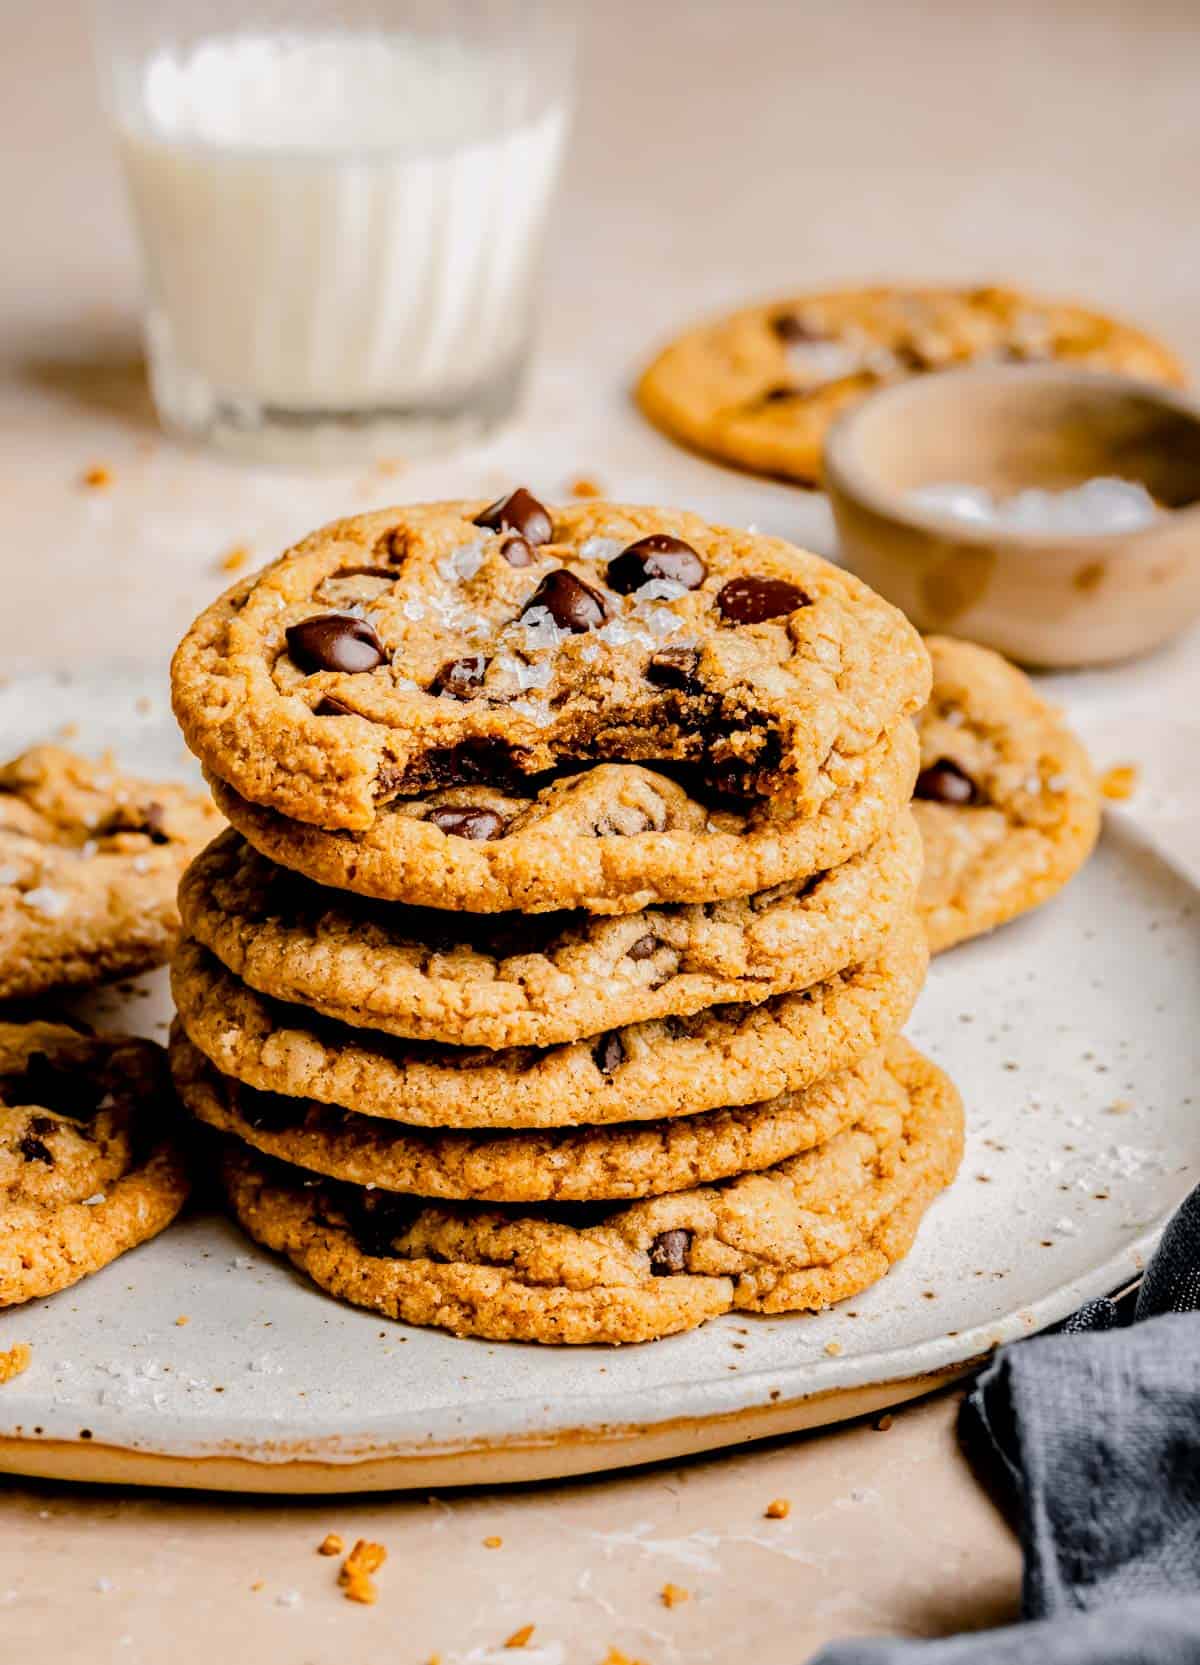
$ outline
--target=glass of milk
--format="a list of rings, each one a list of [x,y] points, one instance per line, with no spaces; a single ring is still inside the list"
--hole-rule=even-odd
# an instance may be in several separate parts
[[[147,350],[155,402],[166,429],[248,456],[305,463],[434,449],[477,436],[505,417],[518,395],[529,353],[540,249],[569,117],[573,17],[569,0],[111,0],[95,0],[100,65],[144,256]]]

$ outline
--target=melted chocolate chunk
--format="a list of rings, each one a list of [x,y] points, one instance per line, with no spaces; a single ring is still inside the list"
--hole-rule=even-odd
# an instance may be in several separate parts
[[[638,961],[651,957],[660,945],[660,940],[651,933],[647,933],[635,941],[627,951],[627,955],[631,960]]]
[[[716,598],[718,610],[726,621],[735,625],[753,625],[788,614],[811,603],[811,599],[795,584],[778,578],[748,575],[732,579],[723,586]]]
[[[455,784],[475,782],[498,784],[514,773],[515,761],[513,749],[502,739],[485,736],[466,740],[453,748],[435,748],[427,755],[427,762],[435,778],[443,784]]]
[[[674,1228],[659,1234],[649,1246],[650,1273],[656,1277],[676,1275],[685,1272],[687,1255],[692,1239],[692,1232],[682,1228]]]
[[[970,776],[951,760],[941,759],[920,771],[914,791],[915,798],[958,807],[979,805],[986,801],[984,795]]]
[[[27,1134],[19,1141],[18,1148],[21,1157],[27,1162],[37,1161],[47,1166],[54,1166],[54,1158],[50,1150],[41,1139],[31,1134]]]
[[[483,654],[475,654],[447,662],[440,670],[427,690],[434,695],[445,693],[463,701],[473,697],[482,684],[489,661]]]
[[[625,1048],[617,1032],[610,1032],[598,1038],[593,1048],[593,1058],[599,1070],[606,1075],[610,1075],[625,1059]]]
[[[645,672],[646,679],[653,685],[696,695],[704,691],[702,683],[695,674],[699,661],[699,654],[695,650],[683,648],[666,648],[653,655],[647,665]]]
[[[443,806],[433,810],[427,819],[445,834],[477,841],[484,841],[496,838],[503,832],[506,824],[504,817],[492,809],[480,806]]]
[[[553,537],[553,528],[549,512],[526,488],[520,487],[492,504],[475,517],[474,524],[492,531],[514,531],[529,544],[535,546],[551,542]],[[513,561],[513,565],[524,564]]]
[[[344,716],[357,714],[348,705],[331,695],[324,695],[314,708],[314,714],[318,716]]]
[[[827,341],[830,337],[807,324],[802,318],[791,312],[776,314],[771,320],[771,326],[778,339],[786,344],[809,343]]]
[[[525,617],[532,609],[545,607],[559,628],[575,633],[583,633],[602,626],[608,618],[608,605],[601,594],[565,568],[560,568],[546,574],[522,609],[521,617]]]
[[[805,396],[804,390],[791,385],[780,384],[768,388],[759,396],[757,403],[766,405],[785,402],[799,399]]]
[[[375,1258],[403,1258],[394,1245],[394,1240],[408,1230],[421,1212],[420,1201],[398,1196],[369,1193],[361,1196],[346,1206],[347,1223],[362,1253]]]
[[[695,549],[684,541],[665,534],[653,534],[632,544],[608,564],[606,576],[609,587],[621,595],[631,594],[653,579],[664,579],[681,584],[691,591],[703,582],[707,569]]]
[[[502,540],[499,552],[511,567],[521,568],[531,565],[536,559],[533,546],[527,539],[519,535],[513,535]]]
[[[386,661],[387,655],[383,644],[370,622],[351,613],[332,612],[314,616],[288,628],[285,633],[290,655],[300,668],[309,673],[324,671],[355,673],[370,671]]]

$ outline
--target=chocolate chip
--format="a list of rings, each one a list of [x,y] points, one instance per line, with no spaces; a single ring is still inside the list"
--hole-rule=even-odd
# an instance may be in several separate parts
[[[332,612],[311,617],[286,629],[286,639],[291,657],[305,672],[329,671],[359,673],[372,670],[387,659],[386,651],[374,628],[367,620],[350,613]]]
[[[804,396],[804,390],[790,385],[780,384],[768,388],[758,397],[757,404],[771,404],[785,402],[798,399]]]
[[[915,798],[957,807],[983,804],[984,795],[970,776],[951,760],[941,759],[920,771],[914,791]]]
[[[692,1232],[682,1228],[674,1228],[659,1234],[649,1246],[650,1273],[656,1277],[676,1275],[685,1271],[687,1254],[692,1240]]]
[[[433,810],[427,819],[445,834],[477,841],[493,840],[502,833],[506,824],[504,817],[491,808],[471,806],[443,806]]]
[[[535,546],[551,542],[553,537],[553,528],[549,512],[526,488],[520,487],[496,501],[475,517],[474,524],[492,531],[514,530],[529,544]],[[510,562],[516,566],[523,563]]]
[[[47,1166],[54,1166],[54,1157],[49,1149],[42,1140],[28,1133],[19,1142],[18,1148],[21,1156],[27,1162],[38,1161]]]
[[[630,594],[652,580],[663,579],[678,583],[690,590],[699,587],[706,574],[706,567],[694,548],[682,540],[665,534],[653,534],[632,544],[608,564],[606,576],[609,586],[619,594]]]
[[[608,617],[608,607],[602,595],[565,568],[558,568],[544,577],[522,609],[522,618],[538,606],[546,608],[559,628],[575,633],[583,633],[602,626]]]
[[[771,326],[778,339],[787,344],[808,343],[824,341],[830,339],[827,335],[813,328],[794,313],[785,312],[775,315],[771,320]]]
[[[600,1071],[609,1076],[624,1060],[626,1055],[624,1045],[617,1032],[610,1032],[598,1038],[593,1048],[593,1058]]]
[[[733,578],[725,584],[716,597],[718,610],[726,621],[735,625],[753,625],[788,614],[811,603],[811,599],[796,585],[783,579],[752,575]]]
[[[318,716],[343,716],[356,714],[348,705],[331,695],[324,695],[314,708],[314,714]]]
[[[703,692],[703,685],[695,674],[699,661],[699,652],[684,648],[666,648],[652,656],[647,665],[645,672],[646,679],[655,686],[676,690],[695,695]]]
[[[155,845],[163,845],[170,841],[165,825],[165,812],[163,806],[155,801],[144,807],[121,805],[94,828],[94,837],[108,837],[123,833],[145,834]]]
[[[627,951],[627,955],[631,960],[638,961],[651,957],[660,945],[660,940],[651,933],[647,933],[635,941]]]
[[[489,660],[482,654],[475,654],[447,662],[439,671],[427,690],[434,695],[446,693],[460,700],[471,699],[482,684]]]
[[[144,829],[153,844],[160,845],[169,843],[169,835],[166,829],[164,805],[153,800],[146,807],[144,814]]]
[[[534,549],[530,542],[520,535],[513,535],[504,539],[500,546],[500,553],[511,567],[521,568],[531,565],[535,559]]]

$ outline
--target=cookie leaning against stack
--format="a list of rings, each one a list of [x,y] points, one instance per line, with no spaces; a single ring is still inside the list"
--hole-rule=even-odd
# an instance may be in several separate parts
[[[858,582],[783,542],[711,526],[688,514],[596,504],[549,510],[521,489],[496,504],[438,504],[365,516],[328,527],[216,602],[185,637],[172,670],[176,714],[233,826],[194,861],[179,892],[185,932],[172,969],[179,1020],[170,1048],[178,1087],[192,1113],[225,1136],[225,1188],[241,1224],[333,1293],[396,1317],[488,1337],[574,1343],[650,1340],[728,1310],[818,1309],[875,1281],[907,1250],[927,1205],[953,1175],[961,1144],[961,1106],[950,1082],[897,1037],[923,979],[928,950],[915,911],[921,845],[907,806],[919,759],[910,717],[928,697],[929,657],[904,619]]]
[[[166,1228],[180,1211],[188,1192],[187,1168],[175,1136],[177,1116],[163,1049],[150,1042],[126,1037],[84,1035],[62,1024],[0,1022],[0,1308],[43,1297],[75,1283]]]

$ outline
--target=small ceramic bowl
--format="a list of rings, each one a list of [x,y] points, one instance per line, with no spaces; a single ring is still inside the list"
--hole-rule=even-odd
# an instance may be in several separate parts
[[[825,450],[826,479],[846,565],[906,612],[921,629],[969,637],[1027,664],[1061,668],[1120,660],[1162,643],[1200,616],[1200,408],[1173,390],[1062,365],[982,366],[911,379],[883,391],[848,413],[831,432]],[[1029,486],[1061,491],[1098,476],[1117,476],[1142,483],[1166,511],[1144,527],[1116,532],[1051,534],[970,523],[905,501],[911,489],[954,482],[982,486],[1003,498]]]

